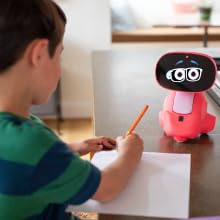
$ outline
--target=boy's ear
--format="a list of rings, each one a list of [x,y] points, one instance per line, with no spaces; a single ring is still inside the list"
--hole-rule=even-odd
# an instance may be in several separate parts
[[[37,39],[39,40],[35,40],[32,44],[32,46],[29,54],[30,56],[30,60],[31,64],[35,66],[35,67],[39,66],[43,59],[46,59],[44,58],[49,56],[48,47],[48,45],[49,43],[47,39]]]

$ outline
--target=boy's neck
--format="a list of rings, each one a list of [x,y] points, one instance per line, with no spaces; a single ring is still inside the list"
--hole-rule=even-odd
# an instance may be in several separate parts
[[[25,109],[17,108],[17,107],[15,104],[14,106],[9,103],[10,104],[2,103],[0,101],[0,112],[6,112],[13,113],[13,114],[27,118],[29,118],[29,111],[26,110],[28,109],[23,108]]]

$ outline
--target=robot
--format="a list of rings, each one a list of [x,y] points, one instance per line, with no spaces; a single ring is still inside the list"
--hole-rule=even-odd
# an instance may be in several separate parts
[[[157,81],[159,85],[167,89],[171,90],[165,99],[162,110],[159,114],[159,122],[166,135],[173,137],[178,142],[183,142],[196,137],[201,134],[206,134],[214,129],[216,117],[207,112],[207,102],[203,93],[201,92],[208,90],[213,84],[215,80],[217,69],[215,62],[212,58],[205,54],[190,52],[171,52],[162,56],[157,63],[155,72]]]

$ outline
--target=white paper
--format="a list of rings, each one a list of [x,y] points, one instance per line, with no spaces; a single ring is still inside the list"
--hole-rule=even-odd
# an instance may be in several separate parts
[[[190,177],[190,155],[188,154],[150,153],[144,152],[140,163],[137,169],[122,192],[118,196],[117,198],[107,203],[102,203],[92,200],[88,201],[82,205],[78,206],[69,206],[68,211],[76,211],[93,212],[109,214],[115,214],[156,217],[179,218],[187,218],[189,214],[189,199]],[[92,163],[101,169],[103,168],[116,158],[117,154],[116,152],[102,152],[95,154]]]

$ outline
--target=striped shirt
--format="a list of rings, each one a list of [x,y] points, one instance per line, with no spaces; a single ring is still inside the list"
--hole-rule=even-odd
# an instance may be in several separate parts
[[[72,152],[41,120],[34,116],[28,119],[5,112],[0,112],[0,219],[9,220],[67,220],[71,219],[71,215],[65,212],[67,204],[81,204],[90,198],[95,192],[100,182],[100,171],[87,161],[80,159],[78,155]]]

